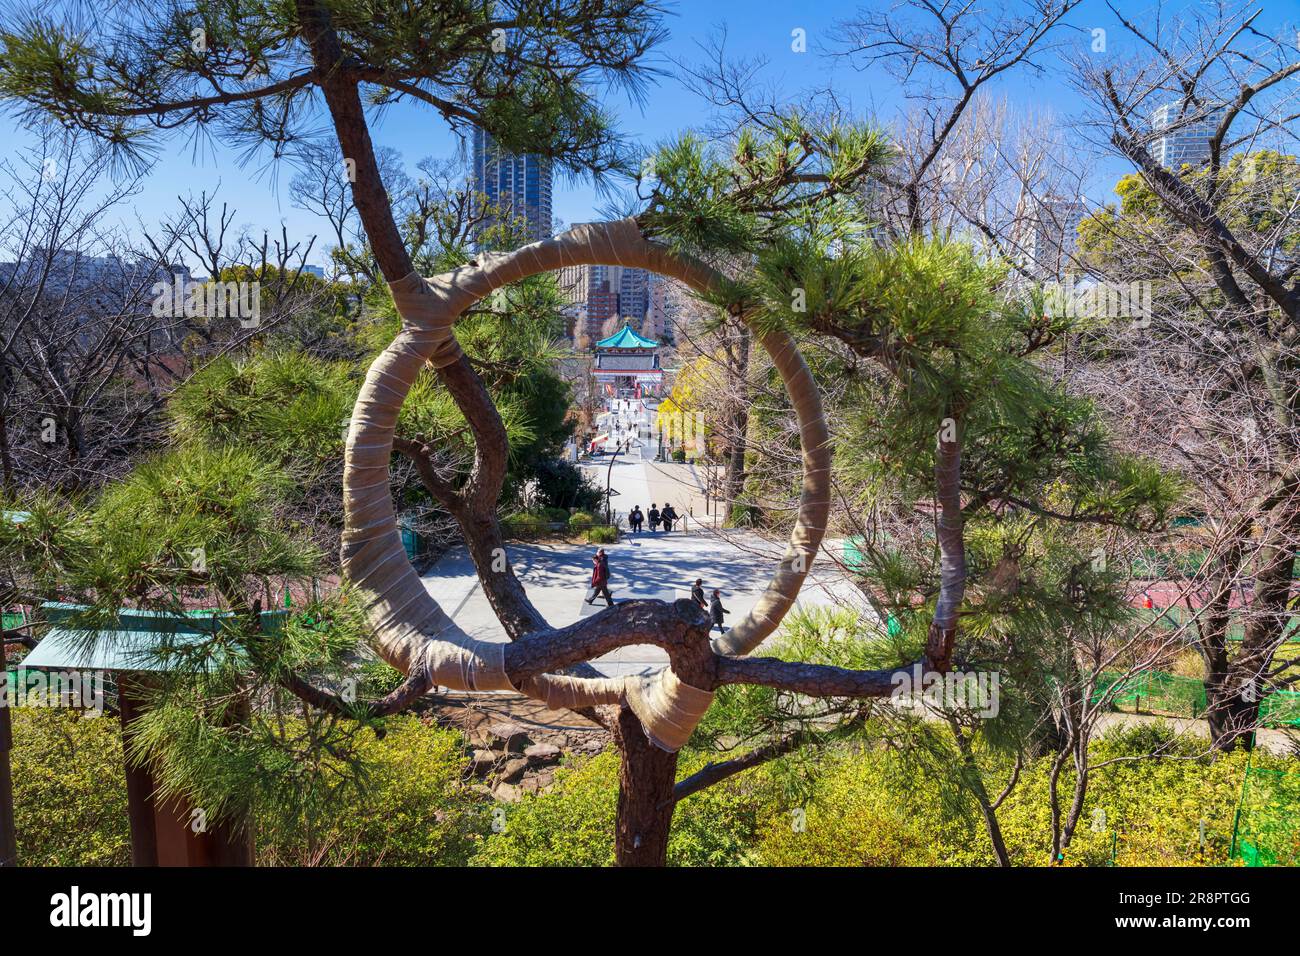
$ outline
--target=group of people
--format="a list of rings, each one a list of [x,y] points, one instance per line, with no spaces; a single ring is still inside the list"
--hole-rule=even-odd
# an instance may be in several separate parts
[[[724,616],[729,615],[730,611],[723,607],[720,596],[720,589],[714,589],[706,605],[705,592],[702,579],[696,579],[691,591],[692,600],[700,606],[709,612],[712,625],[717,627],[720,633],[725,633]]]
[[[653,532],[658,530],[661,525],[665,532],[671,532],[674,524],[680,517],[670,504],[666,502],[662,511],[653,502],[647,514],[643,513],[638,505],[633,507],[628,517],[630,529],[634,532],[640,532],[647,517],[649,522],[649,530]]]
[[[586,599],[586,604],[594,604],[595,597],[603,597],[610,607],[615,603],[609,588],[609,571],[608,556],[604,548],[599,548],[594,556],[590,590]],[[691,599],[709,613],[712,627],[717,627],[720,633],[725,633],[724,617],[731,612],[722,605],[719,589],[715,588],[707,601],[702,579],[697,578],[691,590]]]

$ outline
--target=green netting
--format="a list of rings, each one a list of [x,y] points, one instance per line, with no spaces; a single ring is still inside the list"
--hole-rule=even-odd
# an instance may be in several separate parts
[[[1208,553],[1205,549],[1195,548],[1180,550],[1146,548],[1137,556],[1132,559],[1132,571],[1135,577],[1151,580],[1165,580],[1178,577],[1190,577],[1196,574],[1203,564]],[[1300,581],[1300,552],[1293,566],[1293,578]]]
[[[1260,727],[1300,727],[1300,691],[1276,691],[1271,693],[1261,701],[1259,715]]]
[[[1180,607],[1169,607],[1162,609],[1143,609],[1142,614],[1149,619],[1153,618],[1161,625],[1171,630],[1181,626],[1188,621],[1192,621],[1187,638],[1192,641],[1199,638],[1198,623],[1188,609]],[[1285,642],[1300,643],[1300,615],[1294,615],[1285,628]],[[1227,641],[1241,641],[1244,637],[1244,626],[1235,615],[1228,626]]]
[[[1203,680],[1178,676],[1159,671],[1142,671],[1130,675],[1108,672],[1100,674],[1092,700],[1094,704],[1103,699],[1112,688],[1117,687],[1111,706],[1132,705],[1132,709],[1183,717],[1199,717],[1206,709],[1207,701]],[[1300,691],[1272,691],[1260,702],[1259,727],[1300,727]]]
[[[0,617],[0,628],[7,630],[16,629],[27,623],[24,614],[17,612],[4,612]]]
[[[1233,837],[1232,856],[1250,866],[1300,866],[1300,771],[1285,771],[1248,767],[1244,778]]]
[[[1193,549],[1173,551],[1153,548],[1146,548],[1137,556],[1132,559],[1132,572],[1135,577],[1151,580],[1167,580],[1173,578],[1183,578],[1195,575],[1201,567],[1207,555],[1205,549]]]
[[[1094,704],[1118,684],[1112,704],[1116,706],[1128,704],[1135,709],[1186,717],[1198,717],[1206,708],[1206,696],[1203,682],[1199,679],[1183,677],[1149,669],[1126,676],[1108,672],[1102,673],[1093,700]]]

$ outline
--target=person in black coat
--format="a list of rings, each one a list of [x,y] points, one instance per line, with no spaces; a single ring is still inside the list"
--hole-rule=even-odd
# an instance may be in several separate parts
[[[709,605],[705,597],[702,579],[696,579],[691,590],[691,599],[703,609],[708,610]]]
[[[656,504],[652,504],[648,513],[649,523],[649,528],[651,532],[655,532],[658,528],[661,518],[661,514]]]
[[[634,532],[640,532],[644,516],[638,505],[633,508],[629,515],[629,525]]]
[[[725,633],[724,620],[724,615],[730,614],[729,610],[725,609],[722,604],[720,598],[720,590],[714,588],[710,602],[710,612],[713,625],[717,627],[721,633]]]
[[[673,523],[677,520],[678,516],[671,504],[666,503],[660,515],[660,519],[666,532],[671,532]]]

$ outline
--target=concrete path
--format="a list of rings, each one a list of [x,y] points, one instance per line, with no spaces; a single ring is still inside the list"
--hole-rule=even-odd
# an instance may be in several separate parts
[[[607,485],[617,493],[612,496],[612,508],[626,529],[626,514],[637,504],[647,514],[652,503],[661,507],[670,502],[677,513],[685,519],[685,529],[691,531],[703,528],[720,529],[722,518],[717,512],[717,503],[707,499],[705,493],[707,478],[705,470],[711,466],[653,461],[656,447],[652,441],[644,440],[616,457],[597,458],[579,464],[594,485],[604,490]]]
[[[666,534],[644,532],[639,535],[625,534],[619,543],[606,546],[611,572],[611,586],[615,599],[686,599],[695,578],[702,578],[707,591],[720,587],[730,623],[738,620],[750,610],[769,581],[781,548],[748,533],[728,533],[727,538],[703,532]],[[584,604],[595,546],[521,543],[508,546],[508,558],[535,605],[553,626],[563,626],[600,611],[603,601],[597,598],[596,607]],[[429,591],[464,630],[480,640],[506,640],[491,609],[466,550],[458,547],[445,555],[423,576]],[[852,600],[855,590],[828,561],[814,565],[799,599],[799,606],[842,604]],[[652,646],[633,646],[620,649],[592,663],[610,677],[661,668],[668,660],[662,650]]]

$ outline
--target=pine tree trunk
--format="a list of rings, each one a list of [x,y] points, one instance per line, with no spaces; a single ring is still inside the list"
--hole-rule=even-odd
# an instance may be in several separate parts
[[[639,719],[625,704],[620,710],[616,728],[616,737],[621,754],[615,837],[615,857],[617,866],[665,866],[667,857],[667,847],[674,807],[671,801],[676,777],[677,754],[660,750],[645,737]]]

